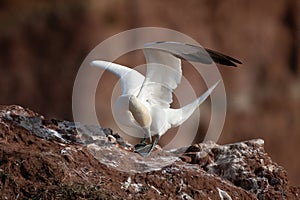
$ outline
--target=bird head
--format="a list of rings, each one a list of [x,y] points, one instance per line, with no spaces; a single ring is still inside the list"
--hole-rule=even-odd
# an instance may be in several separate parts
[[[132,114],[137,123],[142,127],[150,127],[152,120],[149,110],[136,96],[132,95],[129,98],[129,110]]]

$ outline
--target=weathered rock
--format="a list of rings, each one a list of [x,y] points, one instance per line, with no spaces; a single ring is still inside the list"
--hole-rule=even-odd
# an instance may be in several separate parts
[[[262,139],[254,140],[228,145],[218,145],[214,143],[196,144],[185,150],[179,149],[168,152],[160,149],[155,151],[148,157],[144,158],[133,152],[132,146],[125,141],[118,135],[107,129],[70,122],[57,120],[46,120],[36,113],[18,106],[0,106],[0,113],[0,183],[1,199],[26,199],[30,198],[43,199],[140,199],[256,199],[299,199],[300,188],[289,186],[285,170],[272,161],[264,151]]]
[[[260,139],[220,146],[214,143],[206,144],[195,144],[189,148],[185,155],[191,157],[190,163],[197,164],[208,173],[217,175],[229,181],[235,185],[255,194],[258,199],[287,199],[288,195],[290,192],[290,187],[288,186],[287,173],[282,167],[273,162],[269,156],[264,152],[264,141]]]

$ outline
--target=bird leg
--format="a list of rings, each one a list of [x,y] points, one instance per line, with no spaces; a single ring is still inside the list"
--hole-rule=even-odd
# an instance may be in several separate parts
[[[140,141],[140,143],[136,145],[138,145],[142,144],[146,145],[147,143],[146,144],[147,137],[146,136]]]
[[[141,142],[142,143],[140,143],[136,145],[135,146],[135,152],[139,154],[144,157],[149,155],[153,150],[158,143],[159,139],[160,139],[160,135],[156,135],[155,139],[152,144],[147,144],[145,141],[146,138],[143,138]]]
[[[146,145],[147,144],[146,141],[149,137],[150,144],[152,142],[151,131],[150,133],[150,128],[143,128],[143,129],[145,132],[143,139],[141,140],[139,144],[136,145],[140,145],[143,144]]]

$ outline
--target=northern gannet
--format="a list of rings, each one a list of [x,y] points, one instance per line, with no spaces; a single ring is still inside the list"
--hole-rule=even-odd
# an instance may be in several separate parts
[[[231,57],[215,51],[201,47],[177,42],[157,42],[144,45],[143,50],[147,63],[147,71],[145,76],[133,69],[115,63],[99,60],[92,61],[91,65],[107,70],[119,77],[122,85],[122,94],[118,97],[113,110],[113,114],[119,127],[126,133],[132,136],[142,138],[141,142],[135,146],[135,151],[143,156],[147,156],[154,148],[163,134],[170,128],[179,126],[189,118],[195,110],[208,97],[219,82],[219,81],[212,85],[208,90],[195,100],[189,104],[177,109],[169,108],[172,101],[172,93],[180,83],[182,75],[182,71],[181,60],[184,60],[206,64],[216,63],[228,66],[236,66],[242,62]],[[151,144],[145,143],[148,138]],[[156,136],[153,142],[152,141],[152,136]]]

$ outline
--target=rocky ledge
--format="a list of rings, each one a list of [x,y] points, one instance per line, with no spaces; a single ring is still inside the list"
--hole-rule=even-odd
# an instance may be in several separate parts
[[[196,144],[187,148],[175,149],[168,152],[158,149],[145,159],[132,151],[132,146],[110,130],[61,120],[48,120],[36,113],[18,106],[0,106],[0,142],[1,146],[0,157],[0,199],[145,199],[219,199],[223,200],[244,199],[300,199],[300,188],[289,185],[286,171],[280,166],[273,162],[264,150],[264,141],[260,139],[225,145],[218,145],[214,143],[208,143]]]

